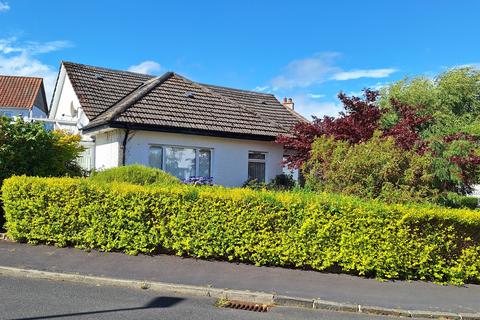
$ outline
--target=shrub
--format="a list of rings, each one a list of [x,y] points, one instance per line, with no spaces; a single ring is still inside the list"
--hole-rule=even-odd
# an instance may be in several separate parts
[[[281,174],[277,175],[272,179],[270,183],[260,182],[256,179],[248,179],[242,186],[242,188],[246,188],[254,190],[268,190],[283,191],[292,190],[296,185],[296,181],[294,180],[292,175],[286,174]]]
[[[17,175],[26,174],[34,176],[78,176],[82,174],[81,169],[76,161],[83,149],[79,144],[80,138],[78,135],[70,135],[60,131],[49,131],[44,128],[41,123],[35,122],[25,122],[20,118],[13,123],[11,119],[4,117],[0,117],[0,181],[13,175]]]
[[[277,175],[268,185],[267,188],[271,190],[276,190],[280,191],[291,190],[296,186],[296,182],[291,174],[279,174],[281,175]]]
[[[0,231],[4,231],[4,227],[3,227],[5,222],[4,211],[3,207],[3,203],[1,199],[1,189],[0,192]]]
[[[433,178],[432,172],[432,162],[428,155],[421,156],[414,152],[407,152],[397,146],[393,138],[381,138],[378,132],[368,141],[358,144],[351,145],[345,141],[324,137],[318,138],[313,145],[311,158],[307,164],[306,171],[307,187],[315,190],[353,195],[367,199],[381,199],[381,201],[403,203],[401,202],[423,201],[427,198],[435,198],[437,191],[431,187]]]
[[[80,136],[68,134],[62,131],[47,131],[40,122],[25,122],[20,118],[14,122],[9,118],[0,116],[0,188],[3,180],[13,175],[17,175],[26,174],[34,176],[78,176],[83,174],[82,170],[76,161],[83,149],[79,144]],[[0,230],[3,224],[3,216],[0,201]]]
[[[129,166],[124,166],[112,168],[96,172],[93,173],[90,179],[95,181],[108,183],[115,182],[125,182],[140,185],[152,185],[156,184],[175,185],[180,184],[180,180],[162,170],[155,168],[147,167],[140,165],[127,165]]]
[[[257,191],[246,189],[228,189],[220,187],[198,188],[186,185],[147,187],[116,183],[110,184],[98,183],[89,179],[14,177],[5,181],[3,192],[6,214],[8,235],[14,239],[112,251],[123,251],[129,253],[150,253],[160,251],[203,258],[212,258],[266,265],[306,268],[321,270],[339,268],[345,272],[390,279],[428,279],[442,282],[459,283],[480,281],[480,214],[476,211],[420,205],[412,206],[388,205],[375,201],[362,201],[356,198],[322,193]]]
[[[265,182],[261,182],[256,179],[249,179],[243,183],[242,188],[245,188],[253,190],[265,190],[267,189],[267,185]]]
[[[451,192],[443,195],[439,198],[439,204],[452,208],[464,208],[475,209],[479,206],[479,202],[478,198],[471,196],[463,196],[456,193]]]

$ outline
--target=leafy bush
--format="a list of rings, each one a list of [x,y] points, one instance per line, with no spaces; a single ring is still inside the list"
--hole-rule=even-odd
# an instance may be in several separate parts
[[[3,228],[5,221],[3,205],[3,203],[1,199],[1,189],[0,191],[0,231],[4,231],[4,228]]]
[[[441,196],[439,200],[439,204],[452,208],[464,208],[475,209],[479,206],[479,202],[478,198],[471,196],[463,196],[456,193],[450,192],[452,193],[447,193]]]
[[[345,141],[322,137],[317,139],[313,144],[311,158],[307,164],[307,187],[313,190],[353,195],[367,199],[380,199],[386,202],[393,203],[410,202],[415,201],[420,202],[427,198],[433,199],[439,191],[431,188],[433,177],[431,173],[432,169],[432,162],[428,155],[421,156],[413,152],[408,152],[397,147],[393,138],[382,138],[378,132],[369,140],[363,143],[351,145]]]
[[[272,179],[270,183],[260,182],[255,179],[250,179],[245,182],[242,186],[242,188],[246,188],[254,190],[270,190],[283,191],[292,190],[296,185],[296,181],[294,180],[292,175],[281,173],[283,174],[276,175],[274,179]]]
[[[280,191],[291,190],[296,186],[296,182],[291,174],[279,174],[281,175],[277,175],[268,185],[267,188],[271,190],[276,190]]]
[[[14,177],[5,181],[3,192],[6,214],[8,235],[14,239],[112,251],[152,253],[160,251],[203,258],[212,258],[266,265],[306,268],[321,270],[339,268],[345,272],[390,279],[426,279],[449,283],[480,282],[480,214],[476,211],[420,205],[412,206],[388,205],[375,201],[362,201],[356,198],[321,193],[256,191],[247,189],[229,189],[218,187],[198,188],[186,185],[147,187],[116,183],[110,184],[98,183],[89,179]]]
[[[112,168],[92,173],[91,179],[95,181],[108,183],[115,182],[125,182],[140,185],[151,185],[158,184],[175,185],[180,184],[180,180],[162,170],[155,168],[147,167],[140,165],[127,165],[129,166],[124,166]]]
[[[261,182],[256,179],[248,179],[247,181],[243,183],[242,188],[245,188],[253,190],[265,190],[267,189],[267,185],[265,182]]]
[[[80,139],[79,135],[71,135],[61,131],[47,131],[40,122],[25,122],[20,118],[13,123],[11,118],[4,117],[0,117],[0,188],[3,180],[13,175],[17,175],[26,174],[34,176],[79,176],[83,174],[82,170],[76,161],[78,157],[83,150],[79,143]],[[0,201],[0,230],[3,223],[2,205]]]
[[[76,161],[83,149],[79,144],[80,138],[78,135],[71,135],[61,131],[48,131],[38,122],[25,122],[20,118],[13,123],[11,118],[0,117],[0,181],[13,175],[27,174],[33,176],[78,176],[82,174],[82,170]]]

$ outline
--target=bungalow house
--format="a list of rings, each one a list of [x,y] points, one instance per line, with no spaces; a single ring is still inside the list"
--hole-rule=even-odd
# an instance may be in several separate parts
[[[287,99],[283,105],[273,95],[198,83],[172,72],[156,77],[148,75],[84,65],[70,62],[62,62],[59,72],[50,110],[50,119],[76,123],[69,129],[81,134],[87,150],[85,163],[98,170],[136,163],[162,169],[182,179],[187,179],[193,176],[213,177],[214,183],[226,186],[241,186],[248,178],[268,182],[283,171],[282,162],[285,152],[283,146],[275,143],[276,135],[287,134],[296,123],[306,120],[293,110],[293,102]]]
[[[48,109],[43,82],[42,78],[0,75],[0,116],[15,117],[21,117],[25,119],[38,118],[47,118],[48,113]]]

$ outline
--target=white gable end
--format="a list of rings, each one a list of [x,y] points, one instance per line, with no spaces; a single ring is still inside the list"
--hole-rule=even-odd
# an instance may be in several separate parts
[[[56,124],[56,129],[62,129],[67,130],[73,133],[79,133],[78,129],[88,124],[89,121],[84,112],[77,96],[74,90],[71,82],[65,69],[62,64],[59,76],[57,86],[55,90],[50,113],[50,119],[60,120]]]

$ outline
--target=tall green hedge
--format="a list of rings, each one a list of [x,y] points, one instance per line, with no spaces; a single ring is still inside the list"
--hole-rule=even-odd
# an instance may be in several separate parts
[[[368,202],[349,197],[323,194],[260,191],[214,187],[172,186],[145,187],[126,184],[105,184],[86,179],[14,177],[5,181],[3,189],[8,235],[17,240],[48,243],[131,253],[167,252],[204,258],[213,258],[267,265],[308,268],[316,270],[340,269],[346,272],[383,278],[422,279],[454,283],[480,281],[480,214],[475,211],[425,206],[386,205],[375,201]]]

